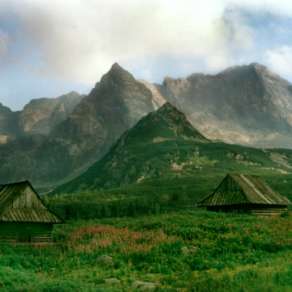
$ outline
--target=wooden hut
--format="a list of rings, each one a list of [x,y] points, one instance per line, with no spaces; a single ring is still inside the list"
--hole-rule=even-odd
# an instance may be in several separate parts
[[[51,240],[51,232],[54,224],[61,223],[61,219],[46,208],[37,192],[34,189],[28,181],[4,185],[0,185],[0,240],[34,242],[46,242]]]
[[[274,191],[262,180],[259,177],[255,176],[239,174],[228,174],[219,185],[215,191],[198,203],[199,206],[208,208],[206,210],[231,212],[232,211],[241,212],[247,212],[262,215],[275,215],[280,214],[288,210],[288,206],[291,202],[287,198]]]

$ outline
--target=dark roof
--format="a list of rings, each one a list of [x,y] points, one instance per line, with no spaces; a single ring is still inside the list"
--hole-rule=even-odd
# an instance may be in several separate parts
[[[63,221],[60,218],[48,209],[43,203],[39,195],[28,181],[19,182],[4,185],[0,185],[0,222],[20,222],[43,223],[59,223]],[[33,191],[37,203],[36,206],[31,207],[27,208],[12,208],[13,201],[23,194],[28,187]]]
[[[217,188],[213,193],[202,200],[199,204],[201,206],[217,206],[245,204],[275,205],[287,205],[291,202],[285,197],[281,195],[273,190],[262,180],[257,176],[248,175],[242,174],[228,174]]]

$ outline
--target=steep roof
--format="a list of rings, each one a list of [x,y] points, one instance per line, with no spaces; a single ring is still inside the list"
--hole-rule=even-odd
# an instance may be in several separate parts
[[[201,206],[224,206],[228,205],[249,204],[272,205],[287,205],[291,203],[286,197],[282,196],[278,193],[273,190],[262,180],[259,177],[255,176],[240,174],[228,174],[217,188],[213,193],[202,200],[199,204]]]
[[[19,222],[42,223],[60,223],[62,220],[56,215],[47,209],[44,205],[41,199],[30,183],[27,181],[22,181],[24,182],[12,183],[13,184],[0,185],[0,222]]]

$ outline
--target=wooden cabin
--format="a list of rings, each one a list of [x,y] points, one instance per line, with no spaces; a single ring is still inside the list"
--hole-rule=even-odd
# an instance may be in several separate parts
[[[288,205],[291,204],[288,199],[273,190],[262,180],[259,177],[255,176],[240,174],[228,174],[219,185],[212,194],[208,196],[198,203],[198,206],[207,208],[207,210],[215,211],[236,212],[246,212],[261,215],[278,215],[288,210]]]
[[[3,185],[0,185],[0,240],[9,241],[32,242],[46,242],[51,241],[51,234],[53,225],[62,222],[60,218],[49,210],[47,208],[43,203],[39,195],[28,181]]]

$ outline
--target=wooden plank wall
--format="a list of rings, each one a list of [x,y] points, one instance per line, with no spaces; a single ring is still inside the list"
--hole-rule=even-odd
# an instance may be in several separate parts
[[[52,224],[44,224],[22,223],[0,223],[0,241],[11,242],[51,242],[52,240],[51,231],[52,233]]]

